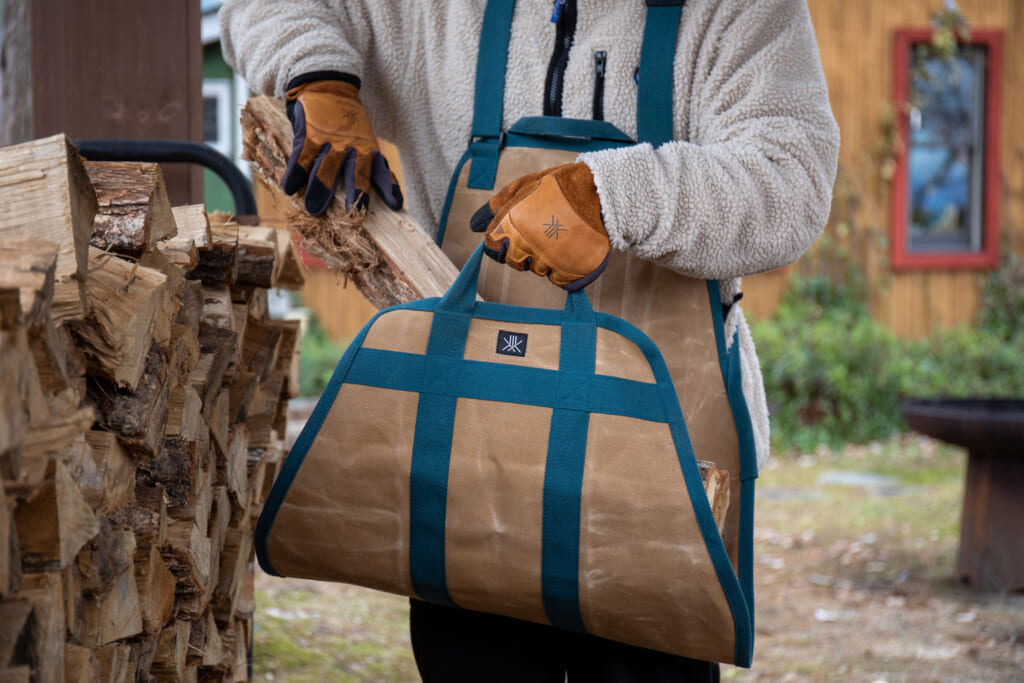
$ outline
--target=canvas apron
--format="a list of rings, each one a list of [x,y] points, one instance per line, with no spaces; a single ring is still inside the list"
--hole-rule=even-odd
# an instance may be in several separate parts
[[[751,568],[754,482],[757,472],[755,449],[747,406],[730,404],[715,337],[715,319],[721,315],[721,302],[711,296],[708,281],[693,279],[627,253],[613,250],[602,275],[586,289],[595,310],[623,318],[644,331],[662,352],[675,386],[697,459],[711,461],[730,472],[731,502],[723,535],[728,554],[747,594],[752,597]],[[545,117],[524,118],[502,131],[502,111],[507,53],[514,1],[490,0],[484,19],[477,65],[474,115],[471,143],[453,177],[438,238],[439,246],[460,269],[483,237],[469,230],[470,216],[504,186],[525,174],[577,160],[578,153],[636,144],[608,122]],[[684,0],[673,2],[648,2],[638,86],[638,138],[656,147],[673,139],[673,68],[676,41]],[[479,293],[486,301],[560,309],[567,294],[542,277],[486,260],[481,271]],[[733,340],[729,354],[739,354],[739,344]]]

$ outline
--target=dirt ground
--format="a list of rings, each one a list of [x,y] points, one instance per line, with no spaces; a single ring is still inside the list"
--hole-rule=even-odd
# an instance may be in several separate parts
[[[919,437],[902,437],[887,443],[773,460],[759,479],[756,528],[756,637],[753,669],[722,668],[723,680],[800,682],[832,680],[878,682],[1024,681],[1024,594],[979,595],[954,578],[965,454]],[[417,680],[406,631],[407,601],[403,598],[349,586],[257,576],[255,680],[294,681],[376,681],[392,683]]]

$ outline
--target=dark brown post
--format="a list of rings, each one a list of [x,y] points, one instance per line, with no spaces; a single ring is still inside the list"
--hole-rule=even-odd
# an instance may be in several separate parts
[[[9,144],[64,131],[70,138],[156,138],[202,142],[201,115],[202,54],[200,36],[200,2],[170,2],[160,0],[8,0],[3,4],[2,67],[2,101],[0,105],[0,143]],[[171,202],[175,205],[202,202],[202,171],[196,166],[170,165],[163,168]]]

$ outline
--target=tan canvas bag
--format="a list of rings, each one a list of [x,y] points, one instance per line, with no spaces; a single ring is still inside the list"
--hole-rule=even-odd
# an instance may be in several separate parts
[[[278,477],[257,527],[257,552],[262,568],[279,575],[353,583],[432,601],[577,630],[635,645],[701,659],[742,663],[748,661],[752,626],[749,601],[731,565],[704,492],[688,430],[662,355],[648,337],[621,318],[594,312],[582,291],[569,296],[563,309],[528,308],[474,301],[482,252],[477,249],[448,295],[383,310],[366,326],[347,351]]]

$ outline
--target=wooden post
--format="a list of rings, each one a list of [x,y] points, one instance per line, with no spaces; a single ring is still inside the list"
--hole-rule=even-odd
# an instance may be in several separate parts
[[[202,142],[202,49],[200,37],[201,12],[199,2],[167,2],[163,0],[108,0],[98,3],[75,0],[5,0],[2,43],[4,47],[0,133],[0,144],[9,144],[63,132],[71,138],[150,138]],[[163,167],[172,204],[200,203],[203,195],[203,169],[194,165],[170,165]]]

